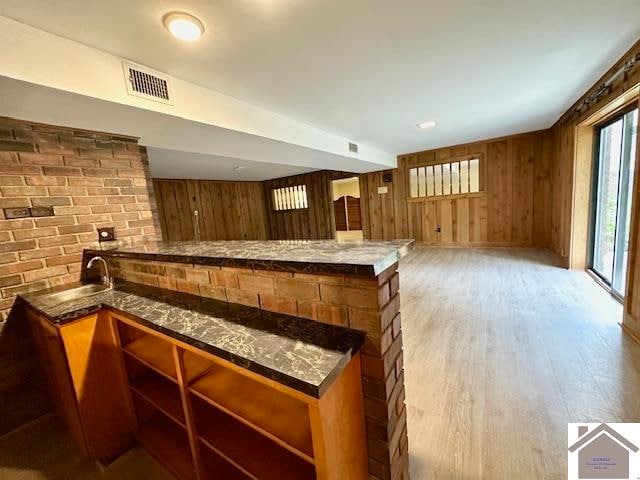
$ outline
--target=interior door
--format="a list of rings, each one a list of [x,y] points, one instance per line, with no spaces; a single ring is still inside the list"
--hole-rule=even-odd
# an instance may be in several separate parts
[[[632,188],[633,184],[637,130],[638,126],[638,109],[634,109],[615,118],[600,128],[598,135],[598,145],[595,162],[593,197],[591,262],[590,267],[616,295],[622,297],[625,286],[631,212]]]

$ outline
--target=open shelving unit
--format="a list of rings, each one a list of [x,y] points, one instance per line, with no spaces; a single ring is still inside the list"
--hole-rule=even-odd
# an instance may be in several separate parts
[[[138,423],[137,440],[178,479],[273,480],[285,479],[308,480],[317,478],[309,406],[318,401],[299,392],[288,391],[290,387],[277,388],[272,380],[264,379],[263,383],[257,375],[213,359],[182,348],[167,338],[126,321],[117,321],[117,333],[122,351],[132,400]]]

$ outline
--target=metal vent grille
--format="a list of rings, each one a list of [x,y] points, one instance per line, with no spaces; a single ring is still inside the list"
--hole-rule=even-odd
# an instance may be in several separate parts
[[[134,91],[147,95],[166,100],[169,100],[168,84],[166,80],[141,71],[136,70],[130,67],[129,70],[129,80]]]
[[[141,66],[125,61],[123,63],[124,74],[126,82],[127,90],[130,95],[138,96],[146,99],[171,104],[171,86],[170,77]]]
[[[354,143],[349,143],[349,151],[355,153],[359,152],[358,151],[358,145]]]

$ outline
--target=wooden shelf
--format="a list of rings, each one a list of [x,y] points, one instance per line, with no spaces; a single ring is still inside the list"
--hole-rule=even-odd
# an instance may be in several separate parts
[[[197,432],[201,442],[221,457],[225,459],[254,480],[280,480],[289,478],[299,480],[315,479],[315,467],[241,422],[213,407],[202,400],[194,398],[193,406]]]
[[[230,370],[213,365],[210,370],[191,384],[190,389],[194,394],[253,429],[264,435],[308,462],[313,463],[313,453],[308,406],[302,402]]]
[[[187,436],[186,432],[176,424],[162,415],[158,415],[142,426],[137,435],[138,441],[155,459],[169,470],[173,475],[182,480],[191,480],[195,478],[195,470],[193,464]]]
[[[148,373],[131,382],[131,388],[134,393],[140,396],[156,408],[183,427],[186,426],[185,419],[180,396],[177,385],[148,369]]]
[[[144,335],[123,346],[124,351],[142,363],[175,382],[177,379],[176,369],[171,344],[157,337],[150,335]],[[185,352],[184,355],[185,368],[187,373],[187,377],[190,382],[204,373],[212,364],[205,359],[189,352]]]
[[[252,480],[252,478],[246,475],[237,469],[201,442],[200,448],[201,452],[201,461],[203,468],[203,480]]]

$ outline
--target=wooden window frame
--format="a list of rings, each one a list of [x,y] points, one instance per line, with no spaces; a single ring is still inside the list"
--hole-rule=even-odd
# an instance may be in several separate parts
[[[272,187],[270,194],[271,210],[275,213],[296,211],[309,209],[309,191],[307,183],[300,183],[302,184],[280,186],[278,187]],[[300,187],[304,193],[304,206],[291,206],[286,202],[292,200],[292,197],[285,201],[284,208],[278,208],[278,202],[276,199],[277,191],[285,191],[288,189],[295,189]]]
[[[405,177],[407,197],[407,201],[412,202],[429,200],[450,199],[471,196],[476,196],[485,193],[486,179],[486,165],[484,153],[472,154],[453,156],[420,162],[412,165],[407,165]],[[411,197],[411,170],[426,167],[453,163],[475,159],[479,159],[479,191],[475,192],[457,193],[453,194]]]

